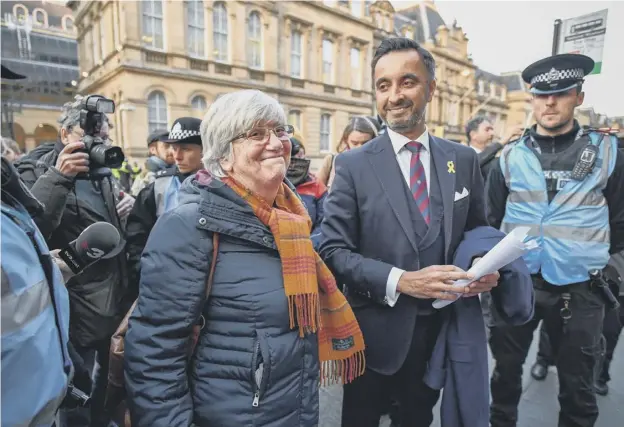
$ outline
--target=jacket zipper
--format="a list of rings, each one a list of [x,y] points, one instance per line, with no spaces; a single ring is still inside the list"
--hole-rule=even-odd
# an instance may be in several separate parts
[[[258,337],[256,343],[254,350],[253,362],[252,367],[252,380],[253,390],[254,394],[252,404],[253,407],[259,407],[260,391],[260,387],[256,379],[256,364],[258,356],[260,353],[260,343]],[[260,382],[261,384],[261,379]]]

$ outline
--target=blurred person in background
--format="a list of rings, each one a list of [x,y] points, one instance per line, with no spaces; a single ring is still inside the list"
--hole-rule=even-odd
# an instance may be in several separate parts
[[[16,164],[21,177],[32,193],[45,207],[44,212],[34,218],[51,249],[61,249],[77,238],[90,224],[102,221],[113,224],[124,237],[125,231],[124,222],[134,203],[134,198],[127,194],[122,195],[119,185],[111,175],[106,176],[90,174],[90,156],[85,151],[84,130],[79,126],[84,97],[77,95],[74,101],[65,104],[59,121],[61,126],[57,142],[36,160],[26,157]],[[70,279],[66,284],[70,299],[70,342],[94,376],[90,410],[83,408],[64,412],[64,426],[78,427],[106,425],[102,419],[104,394],[106,387],[110,338],[129,306],[123,301],[127,287],[126,259],[125,248],[117,253],[101,258]],[[104,118],[101,125],[99,137],[109,144],[109,118]]]
[[[133,184],[137,177],[140,176],[141,168],[135,163],[133,166],[127,158],[119,168],[112,169],[112,173],[115,178],[124,192],[130,193]]]
[[[178,203],[178,193],[181,185],[184,180],[198,171],[203,167],[202,160],[202,144],[200,134],[201,119],[189,117],[184,117],[175,121],[167,137],[162,138],[167,142],[160,142],[169,146],[168,151],[172,152],[176,163],[175,169],[170,167],[156,172],[154,181],[141,190],[137,196],[136,201],[129,215],[127,223],[127,246],[130,294],[134,300],[138,294],[139,272],[141,255],[156,220],[164,213],[176,207]]]
[[[1,146],[0,147],[0,151],[3,157],[5,157],[9,162],[13,163],[19,160],[22,155],[22,153],[17,142],[9,138],[1,137],[0,142]]]
[[[478,157],[482,174],[485,181],[492,166],[498,155],[506,144],[521,137],[524,131],[524,127],[518,126],[512,127],[500,141],[496,142],[494,140],[495,134],[493,125],[486,116],[477,116],[466,123],[465,129],[467,140],[467,145],[471,147],[478,153]]]
[[[136,308],[130,318],[125,343],[125,381],[133,427],[208,426],[230,427],[257,426],[317,427],[319,422],[319,384],[351,380],[363,371],[363,339],[353,313],[325,265],[315,252],[310,239],[311,221],[293,186],[285,178],[290,160],[292,127],[286,124],[286,115],[277,100],[259,91],[245,90],[223,95],[211,105],[201,125],[204,169],[184,182],[179,193],[179,206],[161,216],[153,229],[141,259],[140,290]],[[200,322],[204,325],[188,361],[190,331]],[[212,290],[207,298],[206,285],[213,258],[213,251],[217,251]]]
[[[359,147],[379,135],[380,129],[380,124],[375,118],[367,116],[353,117],[345,128],[341,139],[337,147],[337,154],[330,154],[326,156],[317,174],[317,179],[329,188],[333,180],[335,172],[334,168],[336,156],[344,151]]]
[[[313,175],[309,172],[310,166],[310,160],[305,158],[305,145],[303,137],[296,128],[294,134],[291,138],[292,147],[290,164],[287,171],[287,178],[295,187],[305,206],[313,224],[311,234],[314,247],[317,248],[320,241],[320,225],[322,221],[324,209],[323,207],[327,192],[327,187]]]
[[[131,195],[136,196],[146,186],[154,181],[157,172],[171,168],[175,169],[175,161],[173,153],[170,149],[170,145],[163,141],[169,136],[169,131],[165,129],[161,129],[153,132],[149,135],[147,141],[149,153],[149,157],[146,161],[145,168],[143,175],[134,180],[131,190]]]

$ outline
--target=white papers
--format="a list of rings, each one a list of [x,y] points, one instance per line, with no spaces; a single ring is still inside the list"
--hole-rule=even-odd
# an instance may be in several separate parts
[[[538,247],[537,242],[533,241],[526,243],[524,241],[531,227],[524,226],[515,228],[482,258],[473,266],[467,271],[475,276],[470,280],[459,280],[454,282],[454,287],[464,287],[486,275],[493,273],[524,255],[525,253]],[[454,302],[450,300],[442,300],[438,299],[433,302],[433,308],[440,309]],[[457,294],[459,298],[462,294]]]

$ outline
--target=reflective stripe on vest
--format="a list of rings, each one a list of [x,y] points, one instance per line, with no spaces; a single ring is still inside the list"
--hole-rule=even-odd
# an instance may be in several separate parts
[[[500,229],[507,233],[519,226],[530,226],[530,240],[536,240],[541,249],[527,253],[524,258],[532,274],[540,272],[546,281],[557,286],[587,281],[591,270],[604,268],[609,259],[610,235],[608,206],[603,191],[614,168],[617,152],[617,141],[607,136],[600,142],[601,134],[593,132],[589,136],[593,145],[599,144],[599,154],[592,172],[582,181],[571,180],[562,187],[550,203],[543,171],[539,159],[529,147],[529,137],[505,148],[499,160],[509,192],[504,219]]]
[[[154,182],[154,193],[156,204],[156,214],[158,218],[164,213],[176,207],[178,203],[178,192],[180,185],[180,179],[176,176],[167,176],[158,178]]]
[[[64,397],[71,372],[71,364],[67,348],[69,329],[69,302],[60,271],[54,265],[52,275],[54,284],[49,285],[38,254],[28,234],[33,235],[43,255],[48,253],[47,247],[41,235],[25,210],[2,203],[1,315],[2,385],[1,426],[38,426],[51,425],[54,420],[55,414]],[[52,289],[57,313],[62,331],[58,330],[55,318],[55,308],[50,293]]]

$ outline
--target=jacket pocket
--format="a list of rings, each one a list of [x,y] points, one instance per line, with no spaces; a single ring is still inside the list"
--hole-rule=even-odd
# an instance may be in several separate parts
[[[252,358],[251,375],[251,381],[253,394],[252,407],[258,407],[263,396],[268,386],[269,375],[270,371],[270,353],[268,347],[266,336],[262,333],[256,332],[256,337],[254,341],[254,346]]]

